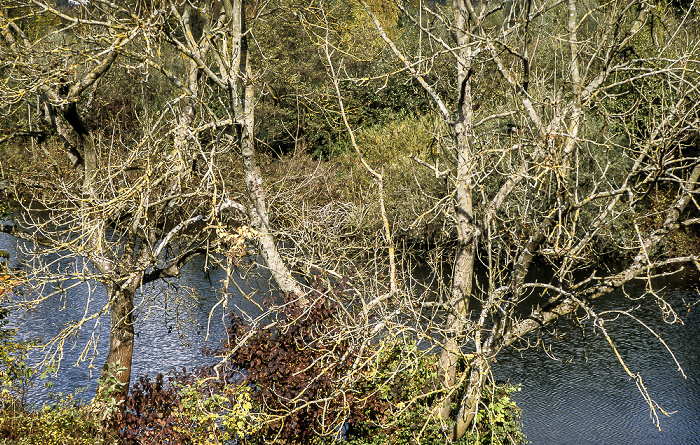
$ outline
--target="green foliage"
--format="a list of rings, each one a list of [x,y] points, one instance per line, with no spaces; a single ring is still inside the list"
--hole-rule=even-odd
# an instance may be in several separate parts
[[[209,391],[211,379],[207,378],[197,378],[190,385],[177,384],[180,394],[180,404],[173,414],[180,420],[174,428],[177,433],[189,435],[192,444],[199,445],[222,443],[230,441],[243,439],[247,436],[257,431],[256,417],[252,413],[253,406],[250,394],[250,389],[245,385],[225,385],[220,392]]]
[[[351,445],[402,445],[407,444],[440,445],[448,443],[447,433],[452,427],[451,423],[439,418],[436,407],[437,396],[442,394],[438,370],[437,356],[419,350],[416,345],[396,342],[380,354],[374,368],[369,373],[370,381],[377,385],[381,395],[379,403],[384,409],[371,420],[362,423],[348,439]],[[521,412],[510,396],[518,387],[504,385],[484,388],[480,409],[469,432],[455,444],[462,445],[501,444],[526,444],[519,420]]]
[[[10,311],[4,308],[0,312],[0,402],[4,408],[15,409],[24,405],[24,401],[27,390],[33,385],[35,370],[26,361],[29,350],[36,345],[36,341],[19,341],[15,340],[16,330],[6,328]]]
[[[63,397],[59,396],[59,400],[54,404],[43,407],[39,412],[28,412],[23,409],[5,409],[0,412],[0,444],[27,445],[88,445],[104,443],[100,437],[100,423],[90,414],[90,410],[75,401],[74,396],[70,395]]]
[[[142,445],[153,445],[165,443],[174,443],[186,445],[206,445],[223,444],[242,439],[257,431],[257,418],[252,411],[253,405],[248,387],[239,383],[228,384],[216,375],[204,375],[200,377],[194,374],[184,372],[166,379],[161,373],[153,381],[146,376],[140,377],[126,397],[122,397],[116,402],[112,400],[106,405],[117,409],[113,414],[106,419],[110,432],[128,443],[138,443]]]
[[[367,372],[368,381],[378,389],[381,409],[370,419],[361,423],[347,436],[351,445],[410,444],[422,444],[435,445],[448,443],[447,433],[449,424],[440,419],[434,406],[436,398],[441,392],[441,386],[438,374],[437,356],[422,352],[414,344],[397,343],[385,345],[386,349],[379,354],[373,368]]]
[[[109,363],[106,377],[101,377],[98,383],[98,388],[96,396],[91,405],[91,408],[101,423],[109,424],[122,410],[124,401],[124,384],[117,378],[118,374],[127,369],[117,363]]]
[[[355,134],[358,145],[369,162],[373,165],[389,165],[393,163],[406,162],[409,155],[416,155],[433,162],[436,155],[436,149],[432,143],[434,136],[433,132],[439,121],[432,115],[415,116],[400,114],[395,114],[392,120],[384,123],[370,126],[360,129]]]
[[[431,210],[435,205],[435,197],[442,198],[448,193],[445,178],[437,178],[434,172],[420,165],[409,156],[413,156],[432,165],[438,165],[441,171],[451,166],[436,136],[441,129],[439,120],[433,113],[417,116],[402,114],[396,116],[392,121],[359,129],[355,134],[357,142],[365,158],[370,165],[384,174],[384,198],[389,217],[395,226],[404,229],[414,239],[434,239],[440,236],[444,221],[440,218],[434,218]],[[342,183],[340,187],[347,187],[350,200],[361,205],[365,198],[352,193],[361,186],[372,187],[371,179],[365,171],[356,169],[358,162],[353,153],[338,159],[337,169],[352,175],[352,179]],[[378,229],[370,225],[381,221],[378,207],[371,209],[363,228],[369,231]]]
[[[494,386],[484,389],[482,397],[482,405],[476,417],[474,426],[462,440],[467,444],[520,444],[527,443],[519,422],[521,411],[509,395],[520,390],[519,386],[506,385],[500,386]]]
[[[256,106],[256,134],[262,143],[260,147],[270,149],[276,153],[288,153],[298,148],[307,149],[317,158],[330,159],[347,152],[349,147],[333,82],[328,74],[327,60],[323,48],[327,39],[335,50],[331,60],[337,69],[342,66],[341,83],[342,97],[350,125],[355,129],[387,124],[400,116],[417,116],[431,108],[431,100],[419,84],[403,71],[401,65],[389,59],[382,40],[362,7],[350,2],[326,1],[314,4],[292,0],[275,0],[269,16],[255,23],[257,51],[251,53],[253,64],[260,72],[260,83],[265,86],[260,91],[260,99]],[[416,36],[401,31],[396,27],[398,10],[391,2],[369,2],[369,6],[384,24],[392,39],[415,47]],[[328,26],[328,33],[317,31]],[[397,73],[386,77],[387,72]]]

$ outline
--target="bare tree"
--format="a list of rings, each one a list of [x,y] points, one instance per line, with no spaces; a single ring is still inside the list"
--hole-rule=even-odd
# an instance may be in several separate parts
[[[417,162],[449,181],[453,205],[444,217],[454,223],[454,252],[451,287],[441,304],[448,316],[437,332],[443,339],[440,356],[445,392],[439,416],[454,421],[453,441],[463,436],[479,409],[479,401],[492,362],[503,349],[562,316],[583,312],[605,335],[604,316],[595,312],[595,300],[635,279],[647,279],[649,293],[655,296],[653,276],[662,269],[672,274],[684,265],[698,265],[697,251],[667,256],[658,248],[669,233],[697,222],[693,215],[700,171],[696,142],[687,139],[698,132],[698,93],[697,36],[689,23],[692,11],[664,17],[672,24],[663,30],[653,27],[651,5],[641,2],[590,4],[583,2],[521,2],[516,9],[509,4],[456,0],[449,5],[425,4],[418,10],[398,1],[396,5],[434,50],[428,55],[423,47],[414,56],[392,39],[367,3],[363,3],[388,48],[432,97],[444,124],[440,138],[445,154],[441,165],[416,158]],[[658,186],[673,190],[675,197],[653,211],[664,216],[650,225],[642,203]],[[630,257],[622,269],[607,269],[598,247],[607,243],[609,249],[623,249]],[[454,77],[439,80],[422,68],[447,57],[452,58]],[[545,263],[555,276],[548,282],[539,282],[533,273],[536,262]],[[623,363],[624,369],[635,378],[656,418],[656,407],[640,380]],[[474,273],[479,263],[486,266],[487,281],[479,282]],[[448,79],[453,95],[440,95]],[[613,233],[625,230],[620,244]]]
[[[321,208],[293,207],[315,178],[302,178],[272,197],[290,227],[272,227],[267,186],[258,164],[255,133],[256,89],[265,67],[253,65],[255,26],[269,11],[270,2],[230,1],[93,2],[67,11],[37,0],[18,6],[3,3],[1,66],[9,81],[3,84],[3,104],[20,111],[34,96],[63,144],[74,172],[16,187],[39,186],[41,197],[26,207],[24,223],[2,229],[54,250],[86,257],[92,266],[74,271],[77,278],[101,281],[108,290],[112,327],[108,364],[117,362],[128,369],[120,377],[128,383],[133,341],[133,293],[146,282],[176,276],[186,261],[217,247],[255,243],[279,288],[309,306],[302,282],[291,271],[321,270],[332,280],[353,274],[350,297],[340,306],[353,313],[340,336],[362,352],[378,340],[423,342],[428,353],[440,352],[441,384],[432,417],[445,424],[453,441],[463,438],[477,413],[492,364],[500,352],[562,316],[587,317],[613,343],[604,326],[609,313],[598,312],[594,300],[636,279],[647,279],[649,295],[666,309],[671,309],[654,290],[654,276],[698,263],[698,252],[664,252],[662,247],[673,232],[697,224],[699,97],[698,39],[686,13],[661,12],[667,27],[652,26],[652,7],[644,2],[592,4],[575,0],[507,3],[454,0],[451,4],[394,2],[386,12],[375,2],[351,3],[363,16],[370,54],[387,54],[431,96],[437,123],[431,135],[436,154],[431,160],[411,152],[413,165],[428,172],[447,189],[443,196],[430,196],[428,207],[416,210],[411,228],[392,224],[400,219],[386,194],[394,178],[365,155],[345,104],[345,84],[364,86],[398,73],[381,73],[373,79],[354,76],[346,61],[371,59],[341,38],[344,29],[328,18],[335,3],[318,2],[294,12],[316,46],[331,81],[332,107],[372,185],[359,203],[334,201]],[[144,133],[129,143],[97,141],[84,118],[99,87],[117,67],[166,84],[170,95],[164,110],[137,112]],[[434,283],[442,283],[443,265],[449,264],[450,284],[434,294],[427,285],[420,288],[409,261],[410,249],[399,249],[400,235],[428,219],[441,221],[442,237],[428,255]],[[608,268],[604,250],[624,251],[622,268]],[[674,196],[650,211],[643,209],[661,188]],[[405,29],[414,29],[417,41],[403,40],[394,22],[399,14]],[[373,214],[380,229],[370,236],[359,227]],[[654,416],[657,410],[642,381],[622,363],[645,395]],[[94,319],[95,313],[73,323],[66,335]],[[537,279],[537,264],[546,266],[552,279]],[[325,435],[337,434],[342,418],[326,426]],[[343,391],[352,392],[355,370],[343,382]],[[275,239],[281,237],[292,247],[285,252]],[[416,172],[417,189],[428,182]],[[614,313],[632,316],[629,305]],[[29,22],[29,12],[46,20]],[[480,266],[486,271],[484,280],[476,276]]]
[[[266,261],[283,291],[303,294],[279,256],[269,226],[264,193],[253,144],[254,104],[253,87],[247,52],[246,7],[242,1],[215,3],[164,2],[156,7],[148,2],[117,2],[97,1],[67,10],[42,1],[2,4],[2,65],[8,80],[3,86],[3,101],[18,116],[25,102],[34,100],[42,110],[46,123],[57,132],[73,170],[32,184],[35,189],[28,192],[19,182],[15,189],[18,199],[33,192],[35,200],[25,206],[21,221],[2,229],[43,247],[36,252],[39,257],[51,252],[86,258],[91,266],[76,269],[65,279],[96,280],[106,286],[109,305],[76,321],[52,341],[60,349],[65,338],[106,310],[111,314],[110,349],[103,371],[104,377],[116,362],[120,381],[129,383],[134,339],[134,295],[138,288],[157,279],[178,277],[183,266],[194,257],[218,248],[218,240],[232,240],[220,217],[225,212],[243,212]],[[120,76],[133,71],[153,77],[176,95],[167,103],[168,111],[146,109],[131,116],[143,128],[138,138],[98,140],[88,123],[101,83],[121,83],[107,74],[118,65]],[[241,153],[248,201],[246,207],[228,197],[221,168],[231,169],[229,145],[222,143],[202,144],[206,131],[216,140],[237,141]],[[211,91],[206,82],[212,83],[226,104],[224,116],[218,116],[204,105]],[[34,274],[53,274],[45,265],[35,264]],[[200,29],[196,40],[192,30],[195,23]]]

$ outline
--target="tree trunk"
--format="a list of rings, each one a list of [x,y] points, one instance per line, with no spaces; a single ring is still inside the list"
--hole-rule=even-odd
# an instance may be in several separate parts
[[[122,389],[125,393],[129,388],[133,351],[134,334],[133,319],[133,295],[140,284],[141,274],[130,275],[121,285],[117,283],[104,283],[109,300],[111,323],[109,352],[101,373],[102,380],[113,376],[123,385]],[[82,176],[83,181],[82,190],[85,198],[97,198],[96,182],[99,161],[92,134],[79,113],[76,102],[72,102],[57,108],[47,101],[44,105],[47,118],[63,140],[66,147],[66,151],[73,164],[73,168]],[[88,201],[81,201],[84,208],[80,210],[87,215],[81,229],[83,233],[89,259],[101,273],[107,275],[114,272],[114,262],[110,252],[105,247],[106,220],[94,215]]]
[[[470,368],[470,374],[468,386],[459,406],[455,420],[455,425],[453,433],[453,440],[458,440],[465,435],[469,426],[476,415],[481,398],[484,386],[490,365],[489,360],[480,355],[475,359]]]
[[[133,353],[134,337],[133,313],[134,309],[133,299],[135,291],[139,284],[140,276],[133,276],[122,286],[111,284],[105,285],[110,299],[110,311],[111,323],[109,352],[101,374],[103,382],[106,378],[115,378],[122,385],[122,391],[126,393],[129,387]]]
[[[248,201],[248,213],[251,225],[258,233],[257,241],[262,255],[275,281],[283,292],[295,294],[303,299],[303,292],[279,253],[275,240],[271,232],[262,177],[256,160],[254,130],[254,111],[255,103],[254,88],[247,44],[247,36],[245,18],[245,0],[237,0],[233,2],[234,11],[233,33],[239,46],[237,64],[238,72],[243,79],[238,88],[231,85],[233,105],[238,122],[240,146],[244,165],[244,176]]]
[[[447,336],[439,358],[440,367],[443,373],[443,383],[446,390],[451,391],[456,383],[456,372],[461,355],[462,340],[467,317],[470,297],[472,289],[474,260],[474,243],[458,246],[454,268],[452,284],[452,293],[449,305],[451,310],[447,319]],[[448,420],[451,416],[451,407],[454,397],[449,397],[444,402],[440,410],[441,418]]]
[[[457,81],[459,97],[457,107],[457,119],[454,126],[457,161],[456,189],[454,209],[457,226],[458,245],[454,265],[451,295],[448,305],[450,312],[447,319],[445,344],[439,359],[445,390],[453,394],[444,400],[440,410],[441,417],[446,420],[453,416],[452,406],[455,396],[461,391],[455,387],[457,380],[457,369],[462,355],[461,351],[468,323],[469,300],[472,293],[476,249],[480,235],[480,229],[475,223],[472,193],[472,176],[475,166],[472,144],[473,120],[472,98],[470,80],[472,55],[470,46],[470,35],[468,31],[468,10],[466,0],[453,0],[453,7],[457,28],[457,37],[459,48],[457,52]],[[471,418],[459,416],[455,419],[455,428],[452,433],[452,439],[457,440],[463,435]],[[477,344],[477,354],[480,348]],[[463,412],[461,407],[458,412]]]

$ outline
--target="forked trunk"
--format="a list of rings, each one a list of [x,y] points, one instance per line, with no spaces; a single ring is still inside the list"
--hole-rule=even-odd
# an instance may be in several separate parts
[[[458,30],[457,38],[460,48],[457,52],[457,81],[459,97],[457,105],[457,119],[454,126],[457,161],[457,171],[455,179],[455,194],[454,211],[459,244],[456,253],[453,274],[451,294],[448,304],[450,312],[447,319],[445,343],[440,356],[440,365],[443,376],[443,385],[448,394],[439,409],[442,420],[455,420],[455,427],[451,435],[453,440],[459,439],[464,433],[471,418],[455,417],[454,403],[461,393],[462,388],[458,388],[458,378],[457,371],[463,356],[462,349],[468,333],[469,305],[474,279],[474,266],[477,246],[480,236],[480,230],[475,221],[472,191],[474,169],[476,164],[472,144],[473,122],[473,105],[470,81],[471,63],[473,56],[470,47],[470,36],[468,32],[468,4],[463,0],[453,0],[453,9]],[[457,412],[461,414],[463,406],[457,408]]]
[[[472,364],[470,369],[469,382],[454,419],[455,423],[452,440],[458,440],[466,434],[468,428],[476,415],[481,398],[489,367],[488,361],[482,356],[478,356]]]

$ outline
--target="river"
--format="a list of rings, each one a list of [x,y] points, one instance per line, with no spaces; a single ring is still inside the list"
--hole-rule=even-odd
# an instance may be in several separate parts
[[[651,396],[665,409],[674,412],[670,417],[661,416],[660,431],[651,422],[648,408],[634,383],[617,361],[605,339],[588,325],[584,330],[565,320],[559,323],[556,332],[544,335],[539,348],[520,352],[512,350],[500,357],[494,367],[495,378],[522,385],[522,390],[514,396],[523,412],[522,421],[527,438],[535,445],[596,444],[616,445],[637,444],[700,444],[700,306],[684,306],[697,300],[697,276],[687,275],[670,282],[666,294],[682,317],[684,324],[671,326],[659,321],[657,304],[639,300],[640,309],[634,314],[659,332],[676,355],[687,376],[683,378],[670,356],[652,334],[626,316],[606,324],[620,352],[633,372],[641,374]],[[211,362],[201,351],[202,346],[216,346],[224,331],[225,318],[221,306],[217,307],[210,318],[210,312],[220,298],[221,283],[225,276],[221,269],[206,268],[203,261],[192,261],[177,282],[152,284],[139,294],[137,303],[142,303],[137,315],[136,338],[132,376],[149,375]],[[82,389],[87,399],[93,394],[107,348],[109,325],[108,315],[103,315],[97,322],[66,342],[61,368],[49,390],[39,381],[29,394],[28,401],[35,404],[46,403],[52,393],[71,393]],[[13,319],[23,338],[51,338],[61,326],[82,314],[89,298],[93,308],[105,304],[106,298],[102,285],[81,283],[62,296],[39,306],[33,311]],[[236,298],[229,302],[229,310],[256,316],[260,311],[235,289]],[[98,336],[94,366],[88,361],[79,361],[83,347],[93,335]],[[15,260],[21,256],[14,238],[0,233],[0,249],[8,251]],[[268,284],[264,275],[250,280],[237,280],[245,293],[257,288],[265,290]],[[626,298],[619,292],[596,305],[599,311],[614,307],[617,299]],[[188,293],[196,294],[196,298],[179,298]],[[207,325],[211,335],[206,339]]]
[[[673,303],[684,324],[669,325],[661,321],[659,307],[651,297],[634,302],[641,307],[632,313],[661,336],[674,353],[687,377],[683,378],[672,358],[661,343],[641,325],[627,316],[604,324],[630,371],[641,375],[650,396],[665,410],[674,413],[667,417],[660,414],[660,430],[655,427],[650,418],[650,410],[637,388],[634,380],[629,377],[613,353],[606,339],[588,323],[581,329],[568,320],[561,321],[555,334],[544,335],[539,348],[520,352],[512,350],[499,359],[494,368],[495,377],[524,386],[514,398],[522,410],[522,420],[525,434],[533,444],[678,445],[700,444],[700,306],[685,306],[698,300],[697,274],[687,274],[669,283],[664,297]],[[598,313],[620,306],[620,299],[626,298],[620,291],[595,304]],[[643,286],[635,286],[627,292],[637,296],[643,293]]]
[[[257,317],[261,312],[256,305],[242,296],[241,292],[261,295],[269,292],[269,278],[254,271],[236,281],[241,290],[232,285],[231,290],[237,297],[228,301],[228,310],[224,311],[220,303],[222,284],[226,276],[225,271],[198,257],[185,266],[181,279],[169,281],[160,280],[145,286],[135,295],[135,341],[132,368],[132,383],[141,375],[155,376],[160,373],[209,364],[217,359],[204,355],[202,349],[217,347],[224,335],[228,314],[233,311],[242,316]],[[67,339],[64,345],[57,377],[36,382],[26,399],[30,404],[39,405],[52,399],[52,395],[79,392],[87,399],[91,398],[97,387],[97,381],[108,350],[110,323],[107,313],[85,324],[78,335]],[[85,314],[95,313],[107,303],[105,288],[99,283],[68,282],[61,285],[55,283],[44,288],[44,295],[61,287],[70,289],[25,312],[13,314],[9,327],[18,328],[18,339],[51,339],[69,323],[79,319]],[[24,258],[22,244],[13,237],[0,233],[0,249],[9,252],[11,260],[10,265],[14,266]],[[72,260],[44,255],[43,263],[53,263],[54,270],[75,270],[83,265]],[[36,351],[31,357],[35,362],[44,357],[43,351]]]

